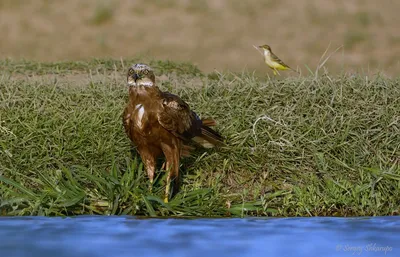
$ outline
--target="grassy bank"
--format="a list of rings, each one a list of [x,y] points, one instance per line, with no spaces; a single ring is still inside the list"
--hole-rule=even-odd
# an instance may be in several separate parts
[[[121,114],[127,97],[124,74],[127,66],[135,61],[98,60],[90,62],[47,64],[3,61],[0,77],[0,210],[2,215],[48,215],[107,214],[214,216],[266,215],[270,216],[363,215],[398,215],[400,199],[400,89],[399,79],[387,79],[379,77],[314,76],[279,79],[256,78],[251,74],[203,74],[193,65],[156,61],[150,62],[160,76],[159,86],[181,96],[202,117],[211,116],[218,121],[217,129],[226,139],[227,147],[217,150],[199,151],[182,162],[182,190],[168,205],[161,202],[164,186],[163,173],[159,173],[153,193],[148,192],[148,182],[141,163],[136,157],[122,128]]]

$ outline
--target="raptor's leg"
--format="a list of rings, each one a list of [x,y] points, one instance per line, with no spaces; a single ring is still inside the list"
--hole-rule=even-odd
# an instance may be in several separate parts
[[[142,161],[143,161],[150,183],[149,189],[151,193],[154,180],[154,176],[156,168],[156,160],[155,156],[151,153],[147,151],[141,151],[140,153]]]
[[[166,162],[167,170],[166,168],[167,175],[166,186],[164,200],[165,203],[168,203],[169,199],[170,191],[170,187],[171,179],[170,174],[171,166],[172,166],[169,161]]]
[[[174,181],[173,192],[175,194],[179,188],[179,164],[180,152],[179,148],[176,143],[172,146],[168,146],[166,145],[162,146],[164,154],[166,158],[166,165],[167,177],[165,195],[164,202],[168,202],[169,201],[171,180],[173,179]]]
[[[173,181],[173,191],[172,198],[177,192],[178,194],[180,182],[179,175],[180,157],[180,151],[178,150],[176,151],[174,151],[173,162],[170,173],[171,178]]]

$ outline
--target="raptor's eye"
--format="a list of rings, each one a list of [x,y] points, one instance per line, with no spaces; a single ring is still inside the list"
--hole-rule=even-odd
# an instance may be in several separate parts
[[[129,75],[133,75],[134,73],[133,69],[129,69],[128,73]]]
[[[143,70],[143,74],[146,75],[150,72],[147,70]]]

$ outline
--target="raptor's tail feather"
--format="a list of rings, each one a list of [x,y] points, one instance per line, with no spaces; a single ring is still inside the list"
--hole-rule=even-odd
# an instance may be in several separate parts
[[[224,146],[223,138],[222,137],[219,133],[209,127],[211,126],[215,126],[216,124],[215,120],[211,119],[203,119],[202,122],[203,124],[201,128],[201,133],[200,135],[193,138],[193,142],[194,141],[199,144],[205,148],[212,148],[218,146]]]
[[[215,126],[216,126],[216,121],[210,118],[204,118],[203,120],[202,118],[202,123],[203,125],[208,127]]]

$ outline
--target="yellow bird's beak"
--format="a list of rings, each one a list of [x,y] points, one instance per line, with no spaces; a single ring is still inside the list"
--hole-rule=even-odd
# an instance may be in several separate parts
[[[263,50],[259,45],[258,47],[254,45],[252,46],[263,56],[264,56],[263,51],[261,50]]]

